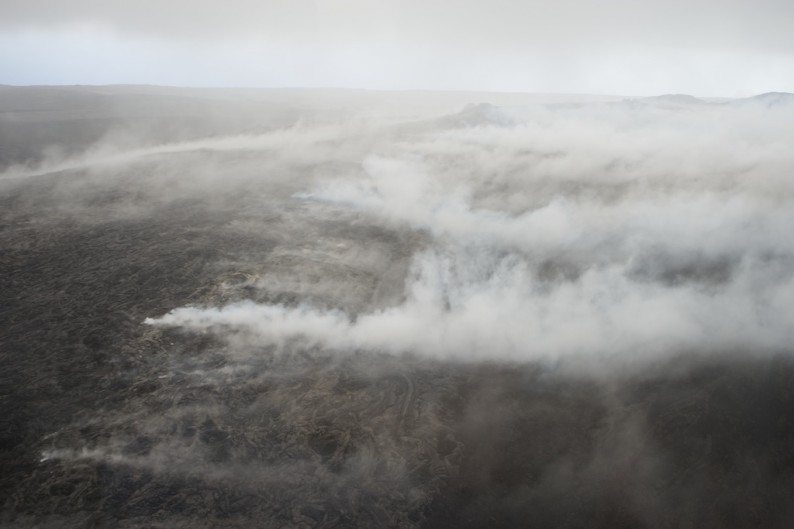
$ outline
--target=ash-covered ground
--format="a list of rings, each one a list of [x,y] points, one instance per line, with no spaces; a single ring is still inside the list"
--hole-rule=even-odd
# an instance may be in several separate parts
[[[0,490],[2,527],[355,527],[786,528],[794,525],[794,155],[794,96],[774,93],[743,100],[706,101],[683,96],[636,99],[476,94],[196,90],[144,88],[1,88],[2,176],[0,183]]]

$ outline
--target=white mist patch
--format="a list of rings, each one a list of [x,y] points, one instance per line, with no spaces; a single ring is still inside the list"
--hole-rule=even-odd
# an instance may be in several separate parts
[[[475,251],[467,250],[452,254],[427,253],[417,257],[406,301],[398,306],[353,316],[337,310],[322,310],[309,306],[292,307],[244,302],[217,308],[186,307],[173,310],[161,318],[147,319],[145,323],[224,335],[242,333],[260,343],[275,344],[281,347],[319,347],[340,352],[360,350],[427,355],[439,358],[532,360],[587,355],[642,355],[689,349],[746,347],[785,348],[794,337],[792,317],[787,309],[794,303],[794,280],[790,277],[774,286],[766,283],[761,273],[749,265],[728,287],[715,292],[705,289],[633,281],[624,267],[590,268],[575,280],[552,284],[538,279],[529,266],[514,255],[499,259],[478,256]]]
[[[562,193],[546,204],[518,215],[511,215],[503,211],[473,208],[467,200],[472,191],[466,189],[446,190],[431,176],[427,168],[399,160],[367,159],[364,163],[368,180],[336,183],[300,197],[345,204],[435,235],[461,241],[480,241],[542,257],[565,252],[583,262],[613,260],[622,262],[653,249],[667,249],[686,254],[705,253],[715,256],[765,252],[794,253],[794,238],[784,238],[779,235],[794,223],[794,210],[780,207],[779,202],[768,198],[735,194],[725,195],[711,191],[691,193],[673,191],[659,196],[643,196],[611,204],[580,197],[568,198]]]
[[[127,165],[146,158],[189,153],[271,152],[282,162],[296,164],[312,164],[311,154],[324,161],[341,154],[336,147],[340,139],[350,135],[360,138],[367,135],[361,133],[362,123],[356,119],[342,124],[304,126],[299,123],[293,126],[259,134],[243,134],[141,146],[131,146],[127,143],[114,141],[114,137],[99,142],[81,154],[68,157],[51,156],[36,164],[12,166],[0,174],[0,180],[26,178],[57,172],[93,169],[100,170]]]
[[[341,134],[331,148],[313,139],[292,142],[311,151],[303,155],[317,164],[344,162],[344,169],[317,178],[320,184],[294,195],[300,200],[350,209],[352,222],[400,232],[418,232],[428,237],[425,248],[413,256],[413,267],[405,279],[404,300],[385,306],[345,312],[342,304],[311,304],[312,293],[340,292],[354,284],[329,285],[324,277],[301,283],[301,299],[290,303],[237,302],[217,307],[182,307],[145,323],[214,333],[249,344],[274,344],[286,351],[305,346],[343,352],[360,350],[425,355],[438,358],[527,360],[634,355],[646,357],[688,351],[782,350],[790,347],[794,333],[794,239],[788,234],[794,223],[794,156],[788,146],[794,138],[790,107],[779,110],[712,105],[694,109],[668,109],[632,104],[559,109],[535,108],[513,112],[522,119],[506,126],[442,120],[394,128],[371,125]],[[307,240],[301,244],[322,248],[324,242]],[[267,285],[267,270],[263,268],[261,285]],[[307,219],[323,226],[326,218]],[[353,243],[365,250],[367,239]],[[341,262],[328,252],[327,262]]]

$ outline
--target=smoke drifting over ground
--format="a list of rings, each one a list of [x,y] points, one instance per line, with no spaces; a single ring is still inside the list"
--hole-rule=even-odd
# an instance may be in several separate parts
[[[787,167],[793,166],[791,108],[775,111],[759,106],[737,109],[729,105],[659,108],[655,105],[619,104],[603,108],[529,109],[500,109],[486,105],[467,107],[459,117],[396,131],[369,125],[353,131],[338,131],[339,147],[332,160],[350,168],[315,182],[312,189],[292,196],[322,217],[324,204],[350,209],[376,225],[423,234],[427,239],[413,257],[402,303],[346,313],[341,306],[312,307],[310,291],[299,307],[254,304],[249,301],[217,308],[182,308],[147,323],[186,327],[192,330],[242,328],[279,344],[292,337],[335,350],[373,350],[458,358],[529,360],[587,354],[628,354],[634,357],[687,350],[784,349],[792,342],[791,306],[794,299],[793,240],[786,233],[794,220]],[[312,130],[292,132],[308,156],[324,154]]]
[[[28,106],[53,102],[31,88],[5,92],[3,131],[16,121],[31,139],[62,120],[82,119],[82,134],[36,145],[9,141],[2,155],[3,325],[3,519],[5,526],[212,527],[788,527],[794,518],[788,497],[794,483],[791,375],[794,332],[794,151],[794,95],[774,93],[742,100],[705,101],[683,95],[638,99],[498,95],[289,91],[188,91],[127,87],[100,93],[63,88],[62,113]],[[81,115],[80,97],[105,100],[113,115]],[[184,125],[163,131],[158,124],[175,121],[163,109],[172,107]],[[136,117],[125,113],[131,98],[138,101]]]

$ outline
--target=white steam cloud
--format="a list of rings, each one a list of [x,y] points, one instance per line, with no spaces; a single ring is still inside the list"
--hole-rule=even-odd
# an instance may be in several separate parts
[[[272,304],[243,301],[217,307],[182,307],[146,323],[214,333],[282,347],[311,346],[336,351],[356,350],[427,355],[435,358],[525,360],[620,356],[647,357],[691,351],[782,350],[794,340],[794,203],[794,125],[794,105],[693,104],[665,99],[661,101],[551,108],[530,107],[497,109],[486,105],[469,107],[459,115],[426,122],[348,127],[333,140],[310,130],[290,132],[313,164],[334,163],[338,168],[294,197],[310,211],[322,211],[325,204],[348,209],[374,225],[416,233],[426,241],[413,257],[402,301],[357,311],[312,303],[311,291],[297,304]],[[329,290],[319,279],[317,290]]]

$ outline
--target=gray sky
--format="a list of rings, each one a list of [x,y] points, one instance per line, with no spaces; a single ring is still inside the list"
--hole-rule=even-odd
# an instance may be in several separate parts
[[[370,88],[412,88],[604,93],[639,95],[675,92],[735,96],[771,91],[794,91],[794,3],[789,0],[553,0],[223,0],[1,0],[0,5],[0,83],[23,84],[139,83],[220,86],[340,86]]]

